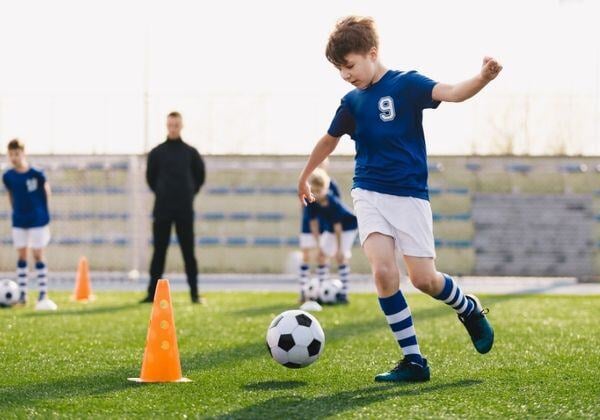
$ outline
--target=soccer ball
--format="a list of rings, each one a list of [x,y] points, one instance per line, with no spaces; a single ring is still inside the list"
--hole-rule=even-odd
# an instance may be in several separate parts
[[[319,279],[315,277],[310,279],[303,288],[304,295],[307,300],[311,300],[316,301],[319,297],[320,283]]]
[[[284,366],[290,368],[300,368],[305,367],[317,360],[323,351],[325,340],[324,333],[317,319],[312,315],[306,312],[299,310],[290,310],[282,313],[276,317],[271,323],[267,331],[266,342],[269,352],[273,359]]]
[[[320,285],[319,296],[320,300],[324,303],[335,303],[337,299],[337,294],[341,291],[343,286],[341,281],[338,279],[332,279],[330,280],[326,280]]]
[[[18,301],[19,295],[19,291],[18,286],[15,282],[8,279],[2,279],[0,282],[0,306],[11,306],[15,305]]]

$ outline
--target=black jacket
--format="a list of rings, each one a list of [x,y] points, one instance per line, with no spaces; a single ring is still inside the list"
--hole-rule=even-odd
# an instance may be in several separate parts
[[[198,151],[193,147],[185,143],[180,139],[167,140],[151,150],[148,156],[146,175],[147,183],[156,196],[153,213],[154,219],[161,219],[182,216],[188,216],[193,214],[193,202],[195,194],[199,192],[205,180],[205,165]]]

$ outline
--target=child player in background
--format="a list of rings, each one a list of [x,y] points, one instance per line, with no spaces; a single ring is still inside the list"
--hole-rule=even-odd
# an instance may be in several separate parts
[[[48,201],[50,193],[50,187],[43,172],[30,166],[26,159],[24,144],[16,138],[8,143],[8,155],[13,168],[6,171],[3,175],[3,182],[8,193],[12,209],[12,239],[18,255],[17,268],[17,274],[19,290],[19,305],[27,305],[27,257],[28,251],[31,247],[37,274],[39,294],[36,304],[36,310],[56,310],[56,305],[48,297],[47,269],[44,257],[44,250],[50,239]]]
[[[324,170],[317,168],[310,176],[308,180],[313,194],[316,200],[307,207],[310,227],[312,232],[317,233],[319,228],[318,224],[322,221],[326,227],[321,235],[319,246],[322,253],[328,258],[335,258],[338,265],[338,272],[342,285],[342,289],[337,297],[337,303],[348,304],[348,289],[350,269],[349,263],[352,247],[356,239],[358,232],[357,218],[349,208],[330,189],[330,178]]]
[[[302,259],[299,272],[300,303],[306,302],[306,298],[304,295],[304,291],[310,277],[311,271],[310,267],[311,261],[311,253],[317,265],[317,276],[320,282],[322,282],[329,277],[329,268],[328,259],[319,246],[320,242],[320,236],[327,228],[325,220],[319,220],[318,234],[311,232],[308,214],[310,206],[302,206],[301,233],[300,232],[299,242],[302,255]],[[340,193],[339,188],[334,180],[330,178],[330,192],[335,196],[340,197]],[[329,160],[325,159],[319,166],[322,170],[327,171],[329,164]]]

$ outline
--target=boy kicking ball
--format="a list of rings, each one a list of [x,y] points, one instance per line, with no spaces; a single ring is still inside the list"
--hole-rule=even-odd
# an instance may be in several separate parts
[[[56,304],[48,298],[47,269],[44,259],[44,249],[48,244],[50,239],[48,201],[50,190],[49,185],[43,172],[31,167],[26,160],[24,145],[20,140],[14,139],[8,143],[8,155],[13,168],[6,171],[3,175],[3,182],[8,193],[12,209],[12,239],[18,255],[17,268],[17,274],[19,290],[19,305],[27,305],[27,259],[28,249],[31,248],[34,259],[38,282],[39,294],[36,304],[36,310],[57,310]]]
[[[316,201],[307,179],[322,160],[334,151],[342,135],[347,134],[355,141],[356,150],[354,183],[351,192],[358,221],[360,241],[371,267],[381,308],[404,356],[396,367],[375,377],[375,381],[398,382],[426,381],[430,379],[430,368],[420,351],[409,307],[399,287],[399,270],[395,257],[396,249],[402,253],[411,281],[419,290],[452,307],[467,330],[477,351],[482,354],[491,351],[494,338],[493,330],[476,296],[466,295],[449,275],[438,272],[435,266],[435,252],[427,180],[428,176],[425,141],[422,123],[422,110],[436,107],[442,102],[461,102],[472,97],[497,76],[503,67],[495,60],[486,56],[480,70],[475,77],[454,85],[436,82],[414,71],[390,71],[379,61],[378,39],[373,19],[351,16],[339,21],[327,42],[326,57],[336,68],[343,79],[355,87],[343,97],[327,133],[317,143],[299,179],[298,196],[303,203]]]

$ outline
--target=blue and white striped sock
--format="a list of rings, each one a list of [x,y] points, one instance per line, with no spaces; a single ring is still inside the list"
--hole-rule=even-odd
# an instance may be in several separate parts
[[[304,291],[307,284],[308,283],[308,279],[310,275],[310,268],[309,264],[303,263],[300,265],[299,272],[299,282],[301,298],[304,298]]]
[[[350,270],[350,265],[348,264],[343,264],[338,266],[338,272],[342,286],[341,294],[343,295],[347,295],[348,293],[349,280]]]
[[[442,273],[445,280],[445,284],[441,293],[434,298],[442,301],[455,309],[458,314],[464,317],[470,315],[475,307],[474,303],[471,300],[467,299],[461,289],[453,279],[449,275]]]
[[[37,261],[35,267],[36,267],[38,283],[39,292],[39,296],[38,300],[43,300],[46,296],[48,291],[47,276],[47,269],[46,264],[42,261]]]
[[[380,305],[386,317],[388,323],[402,350],[404,356],[408,361],[422,364],[423,360],[417,340],[410,309],[400,289],[396,294],[385,298],[379,298]]]
[[[320,264],[322,265],[318,265],[317,272],[317,276],[319,280],[320,284],[321,283],[329,277],[329,265],[325,264]]]
[[[20,299],[26,299],[27,293],[27,285],[28,281],[27,274],[27,260],[18,260],[17,265],[16,272],[18,281],[18,285],[20,294]]]

